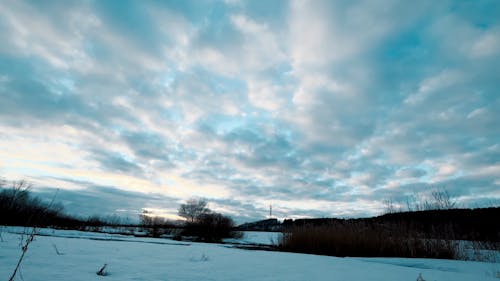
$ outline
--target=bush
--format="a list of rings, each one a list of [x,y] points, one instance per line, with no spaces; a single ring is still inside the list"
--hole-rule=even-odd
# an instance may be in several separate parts
[[[182,236],[189,236],[196,237],[196,241],[211,242],[219,242],[224,238],[238,238],[242,236],[242,234],[233,230],[235,227],[235,223],[230,217],[211,211],[208,207],[208,203],[206,199],[197,199],[193,198],[190,199],[179,207],[178,212],[179,216],[186,218],[186,222],[184,228],[180,234]]]
[[[173,230],[178,227],[172,222],[164,218],[159,216],[155,216],[151,211],[143,210],[142,214],[139,215],[140,220],[140,224],[143,228],[143,229],[147,231],[148,235],[154,237],[159,237],[165,234],[172,234]]]
[[[235,226],[234,221],[229,217],[223,215],[219,213],[206,213],[199,216],[196,220],[192,222],[188,222],[185,227],[181,234],[185,236],[195,236],[198,241],[209,242],[220,242],[224,238],[236,238],[240,235],[239,232],[232,231]]]

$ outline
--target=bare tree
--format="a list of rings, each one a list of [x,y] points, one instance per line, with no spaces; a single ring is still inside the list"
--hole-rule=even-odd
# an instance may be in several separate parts
[[[423,211],[427,209],[428,207],[428,200],[425,199],[421,193],[415,192],[414,193],[406,197],[406,202],[407,210],[411,212],[414,211]]]
[[[194,222],[201,216],[210,212],[210,211],[207,206],[208,202],[204,199],[199,199],[191,198],[193,199],[189,199],[186,203],[182,204],[181,205],[178,210],[178,215],[185,218],[190,222]]]
[[[388,214],[396,213],[396,208],[392,199],[385,199],[383,202],[385,207],[384,210],[385,213]]]
[[[29,192],[32,187],[32,186],[28,181],[24,180],[20,180],[18,181],[13,181],[12,183],[12,187],[10,191],[11,193],[11,203],[9,208],[12,209],[18,201],[27,201],[29,197]]]
[[[433,204],[434,209],[441,210],[443,210],[452,209],[456,207],[456,200],[453,199],[448,192],[449,191],[439,189],[432,192]]]
[[[144,226],[151,226],[152,224],[153,219],[152,218],[152,212],[151,212],[147,210],[143,210],[141,214],[139,216],[141,225]]]
[[[414,193],[414,194],[406,197],[406,203],[408,211],[413,211],[436,210],[444,210],[456,208],[457,206],[456,199],[452,198],[448,191],[440,189],[434,189],[430,195],[425,196],[418,193]]]

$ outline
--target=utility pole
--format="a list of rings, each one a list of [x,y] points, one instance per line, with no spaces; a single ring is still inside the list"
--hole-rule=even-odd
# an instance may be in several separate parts
[[[269,209],[269,217],[272,218],[272,204],[270,204]]]

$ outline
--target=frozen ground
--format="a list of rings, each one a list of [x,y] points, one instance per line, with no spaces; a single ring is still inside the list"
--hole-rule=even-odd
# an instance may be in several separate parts
[[[39,235],[44,236],[49,236],[73,238],[84,238],[98,240],[116,240],[120,241],[124,240],[143,241],[148,242],[177,243],[176,241],[154,238],[140,238],[129,235],[124,235],[116,232],[123,232],[123,230],[118,230],[115,228],[104,228],[100,230],[103,232],[88,232],[73,230],[64,230],[64,231],[52,229],[42,229],[44,228],[38,230]],[[242,238],[236,239],[224,239],[224,243],[243,244],[266,245],[273,245],[277,243],[281,237],[281,233],[275,232],[245,231]],[[4,231],[21,234],[25,233],[25,229],[22,227],[4,227]],[[138,228],[132,232],[138,234],[146,234]]]
[[[425,281],[500,280],[494,277],[500,272],[500,264],[479,262],[421,259],[379,258],[342,258],[278,252],[242,250],[219,244],[186,243],[163,239],[137,238],[127,236],[43,229],[41,233],[48,236],[38,236],[31,245],[21,268],[21,275],[16,280],[36,281],[55,280],[187,280],[242,280],[281,280],[285,281],[302,280],[306,281],[317,280],[360,280],[389,281],[416,280],[420,272]],[[0,243],[0,279],[7,280],[15,266],[20,253],[19,243],[21,235],[14,233],[22,230],[17,228],[4,228],[1,234],[3,239]],[[108,276],[99,276],[95,273],[104,263],[108,264]]]
[[[281,233],[277,232],[268,232],[250,231],[247,231],[243,232],[243,237],[239,239],[226,239],[223,241],[228,243],[243,244],[247,244],[268,245],[274,245],[278,243],[280,238],[281,238]]]

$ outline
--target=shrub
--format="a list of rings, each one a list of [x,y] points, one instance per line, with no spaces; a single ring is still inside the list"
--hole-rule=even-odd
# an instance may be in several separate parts
[[[188,222],[185,227],[181,234],[185,236],[193,236],[197,237],[197,240],[207,242],[218,242],[225,238],[230,238],[237,237],[240,233],[233,231],[235,225],[233,220],[229,217],[223,215],[219,213],[205,213],[200,216],[193,222]]]
[[[208,202],[204,199],[196,199],[190,199],[179,207],[178,212],[179,216],[186,218],[186,223],[180,235],[185,236],[192,236],[197,238],[195,240],[207,242],[219,242],[224,238],[234,238],[241,237],[241,233],[234,231],[235,225],[234,221],[229,217],[219,213],[213,212],[208,208]]]
[[[175,223],[172,222],[162,217],[154,215],[151,211],[143,210],[142,214],[139,215],[140,221],[141,226],[146,230],[149,236],[155,237],[159,237],[164,234],[172,234],[172,229],[176,227]]]

